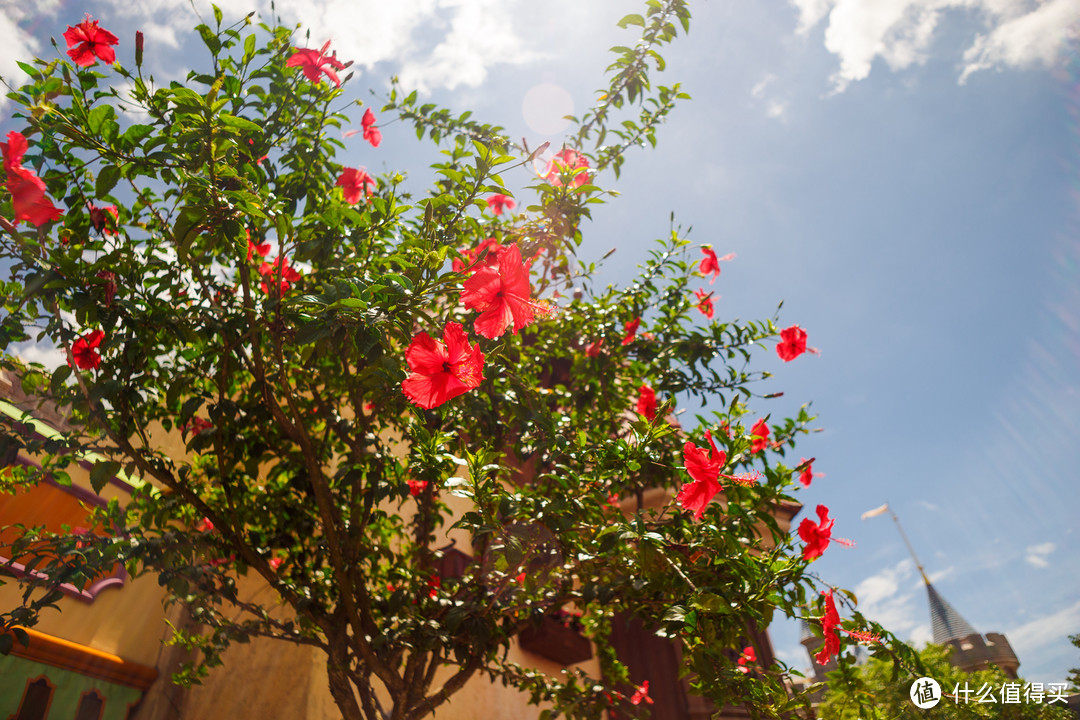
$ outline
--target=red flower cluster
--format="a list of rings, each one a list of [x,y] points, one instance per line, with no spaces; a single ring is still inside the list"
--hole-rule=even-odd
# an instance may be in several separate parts
[[[324,74],[334,82],[335,86],[340,87],[340,81],[336,71],[344,69],[348,66],[337,59],[335,54],[326,54],[331,41],[327,41],[321,49],[317,51],[312,49],[294,49],[294,53],[286,63],[287,67],[300,67],[309,81],[316,84],[320,83],[322,74]]]
[[[118,38],[110,32],[99,27],[99,21],[91,21],[88,13],[83,22],[75,26],[69,26],[63,35],[68,45],[68,55],[79,66],[88,67],[96,63],[95,57],[108,64],[115,62],[115,53],[111,46],[119,44]]]
[[[494,194],[486,200],[487,207],[491,210],[494,215],[499,216],[506,210],[513,210],[516,206],[515,200],[503,194]]]
[[[812,560],[821,556],[830,543],[835,520],[828,517],[829,510],[826,505],[819,504],[816,509],[820,522],[816,523],[809,518],[804,518],[800,524],[798,531],[800,538],[806,543],[803,550],[803,559]]]
[[[498,261],[498,254],[502,249],[501,245],[494,237],[488,237],[476,247],[470,250],[461,250],[462,258],[455,258],[452,262],[452,269],[456,272],[472,273],[480,263],[484,266],[496,265]],[[482,260],[479,258],[483,255]]]
[[[344,168],[335,185],[343,188],[344,199],[350,204],[354,205],[360,202],[361,197],[370,197],[376,185],[375,180],[362,168]]]
[[[254,256],[257,255],[262,258],[267,257],[271,249],[271,243],[268,241],[256,244],[252,242],[251,238],[250,231],[246,229],[247,235],[247,261],[251,262]]]
[[[695,293],[697,300],[697,307],[707,318],[711,319],[714,315],[714,299],[712,293],[706,292],[703,288],[699,288]]]
[[[793,325],[781,331],[781,339],[776,348],[778,356],[787,363],[807,351],[816,354],[820,353],[817,348],[807,348],[807,332],[797,325]]]
[[[831,589],[823,594],[825,598],[825,613],[821,620],[824,639],[824,644],[815,656],[815,660],[822,665],[827,664],[832,657],[838,655],[840,651],[840,636],[838,630],[840,619],[834,603],[833,592]]]
[[[96,277],[102,280],[104,284],[103,292],[104,296],[104,303],[106,308],[111,307],[117,291],[116,278],[115,274],[110,271],[102,270],[96,273]]]
[[[434,408],[478,386],[483,380],[483,369],[484,355],[478,345],[470,345],[466,334],[461,324],[452,322],[445,325],[442,342],[433,339],[425,332],[417,333],[406,352],[406,360],[412,372],[402,383],[403,393],[415,404],[426,409]]]
[[[643,701],[649,704],[654,704],[654,700],[648,696],[649,686],[649,680],[644,680],[641,686],[637,687],[635,692],[630,699],[631,704],[638,705]]]
[[[639,396],[637,400],[636,407],[637,413],[643,416],[651,422],[656,418],[658,406],[654,390],[646,384],[642,384],[639,389]]]
[[[199,417],[193,417],[189,422],[181,426],[181,433],[186,436],[189,432],[197,435],[205,430],[212,429],[214,426],[212,422]]]
[[[260,265],[259,273],[265,280],[259,284],[263,293],[270,293],[268,282],[272,282],[280,274],[278,289],[279,294],[283,294],[291,288],[291,284],[300,280],[302,275],[290,265],[289,261],[286,257],[281,256],[271,263],[264,262]]]
[[[699,270],[705,276],[713,275],[710,281],[711,285],[719,275],[721,271],[719,264],[720,261],[729,261],[735,259],[735,254],[731,253],[719,258],[711,247],[705,246],[701,249],[705,257],[700,261]]]
[[[751,671],[748,665],[756,662],[757,660],[755,651],[752,646],[746,646],[738,660],[738,671],[744,674],[747,674]]]
[[[118,209],[116,205],[101,207],[96,206],[91,203],[89,207],[89,212],[91,224],[96,230],[104,235],[117,235]]]
[[[416,497],[420,495],[428,485],[428,481],[422,480],[408,479],[407,483],[410,495]]]
[[[580,187],[588,181],[588,174],[589,163],[587,157],[575,150],[569,148],[565,148],[556,154],[549,164],[544,177],[552,186],[560,188],[563,184],[561,176],[564,173],[575,173],[571,182],[574,187]]]
[[[768,439],[770,432],[769,428],[764,419],[762,418],[755,423],[751,430],[751,435],[754,436],[751,447],[751,454],[757,453],[765,449],[768,444]]]
[[[376,119],[371,109],[367,108],[363,116],[361,123],[363,130],[363,137],[374,147],[379,147],[382,138],[381,132],[375,125]]]
[[[726,462],[726,453],[717,448],[710,432],[706,430],[705,437],[712,451],[707,454],[705,448],[700,448],[690,441],[685,442],[683,453],[685,468],[692,478],[692,482],[685,484],[675,499],[682,507],[695,513],[695,520],[700,520],[704,513],[706,507],[721,489],[719,480],[720,472]]]
[[[104,338],[104,331],[96,329],[80,337],[72,344],[71,351],[76,368],[85,370],[98,368],[103,359],[97,349]]]
[[[480,316],[476,319],[475,328],[479,334],[490,339],[498,338],[511,326],[514,334],[534,321],[536,315],[544,313],[546,308],[530,299],[531,291],[529,276],[529,264],[523,261],[518,246],[514,244],[501,249],[496,255],[496,262],[479,267],[464,284],[461,298],[466,308],[480,311]]]
[[[758,471],[729,475],[720,472],[726,463],[726,453],[717,448],[710,432],[706,430],[705,437],[710,447],[710,452],[706,455],[706,451],[688,440],[684,446],[683,455],[685,468],[693,481],[685,484],[675,499],[683,508],[695,512],[695,520],[700,520],[707,506],[722,487],[719,478],[725,478],[742,486],[753,486],[760,478],[762,474]]]
[[[36,226],[55,220],[62,216],[62,211],[54,206],[51,200],[45,196],[46,188],[45,183],[31,170],[22,166],[22,160],[29,146],[27,140],[21,133],[12,131],[8,135],[8,143],[0,142],[0,149],[3,155],[3,163],[7,179],[7,189],[11,193],[16,223],[25,220]]]

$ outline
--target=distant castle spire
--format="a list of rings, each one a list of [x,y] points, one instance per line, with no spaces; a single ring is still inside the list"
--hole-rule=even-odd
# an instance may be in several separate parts
[[[938,644],[944,644],[951,640],[957,640],[978,633],[975,629],[947,602],[940,595],[930,582],[926,579],[926,587],[928,595],[933,637],[933,643]]]
[[[1019,662],[1006,637],[999,633],[988,633],[984,636],[974,629],[934,588],[919,561],[909,540],[904,532],[896,513],[886,505],[919,571],[927,589],[934,644],[949,645],[954,649],[951,659],[953,665],[967,671],[982,669],[992,664],[998,666],[1011,678],[1016,678]]]

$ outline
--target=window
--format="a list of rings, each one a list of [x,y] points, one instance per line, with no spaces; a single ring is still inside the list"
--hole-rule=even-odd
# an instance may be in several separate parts
[[[83,693],[81,697],[75,717],[75,720],[101,720],[104,708],[105,701],[101,694],[96,690],[92,690]]]
[[[28,681],[17,713],[9,717],[13,720],[45,720],[50,706],[55,687],[51,684],[45,676],[41,676],[32,680]]]

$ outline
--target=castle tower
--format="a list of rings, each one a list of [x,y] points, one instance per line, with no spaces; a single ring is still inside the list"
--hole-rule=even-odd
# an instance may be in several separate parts
[[[986,668],[991,665],[998,666],[1009,678],[1016,678],[1019,662],[1006,637],[999,633],[988,633],[984,636],[978,632],[946,602],[923,574],[927,590],[934,643],[953,647],[951,659],[953,665],[969,672]]]
[[[933,639],[934,644],[948,645],[952,647],[951,664],[968,672],[986,668],[991,665],[998,666],[1009,678],[1016,678],[1019,661],[1005,636],[999,633],[980,634],[942,597],[932,585],[914,551],[895,513],[887,505],[863,515],[879,514],[888,509],[922,577],[927,589]]]

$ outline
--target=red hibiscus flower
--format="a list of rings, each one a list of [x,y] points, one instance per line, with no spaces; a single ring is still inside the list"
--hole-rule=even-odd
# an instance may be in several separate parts
[[[115,280],[115,274],[109,271],[103,270],[96,273],[96,277],[100,279],[104,282],[104,302],[106,308],[111,307],[116,295],[117,287]]]
[[[405,482],[407,482],[410,495],[415,497],[420,495],[427,486],[429,481],[410,479]]]
[[[269,566],[276,572],[284,562],[284,558],[279,556],[273,556],[268,561]]]
[[[68,45],[68,55],[78,66],[89,67],[96,62],[95,57],[105,63],[112,64],[115,60],[115,53],[111,46],[119,44],[118,38],[110,32],[99,27],[99,21],[92,21],[87,13],[83,22],[75,26],[69,26],[63,35]]]
[[[620,345],[625,346],[631,343],[634,339],[641,323],[641,317],[637,317],[634,319],[625,323],[624,324],[626,334],[622,340]]]
[[[714,315],[714,300],[711,293],[706,292],[704,289],[699,289],[695,292],[697,299],[697,307],[706,317],[711,319]]]
[[[738,660],[738,671],[744,674],[746,674],[750,672],[749,664],[754,664],[757,660],[755,651],[752,646],[746,646]]]
[[[488,237],[476,247],[470,250],[461,250],[462,258],[455,258],[452,262],[452,269],[456,272],[473,272],[479,263],[485,266],[496,265],[498,261],[498,254],[502,249],[501,245],[494,237]],[[483,254],[482,260],[477,259]]]
[[[425,332],[417,334],[406,351],[406,360],[412,372],[402,384],[402,390],[409,400],[422,408],[431,409],[478,386],[483,380],[483,369],[484,355],[478,345],[470,345],[463,327],[458,323],[450,322],[444,327],[443,343],[433,339]]]
[[[7,178],[7,188],[11,195],[16,223],[25,220],[36,226],[55,220],[62,216],[62,211],[55,207],[50,199],[46,197],[46,185],[32,170],[22,167],[22,160],[28,148],[28,143],[25,137],[20,133],[12,131],[8,135],[8,143],[0,142],[0,149]]]
[[[657,404],[655,392],[650,386],[644,384],[639,387],[639,395],[636,405],[636,411],[650,421],[654,420],[657,414]]]
[[[264,262],[260,265],[259,273],[265,280],[259,284],[262,292],[269,294],[268,283],[273,281],[280,274],[278,289],[279,294],[283,294],[291,288],[291,284],[300,280],[302,276],[299,272],[290,266],[289,260],[285,257],[281,256],[271,263]]]
[[[216,529],[213,523],[208,517],[203,517],[199,524],[195,528],[201,532],[212,532]]]
[[[815,660],[822,665],[827,664],[832,657],[838,655],[840,651],[840,636],[837,629],[840,623],[840,618],[836,609],[833,596],[833,590],[823,593],[825,600],[825,613],[821,620],[824,639],[824,643],[821,649],[815,656]]]
[[[700,262],[699,267],[699,271],[706,276],[713,274],[709,284],[712,284],[719,275],[721,271],[719,264],[720,261],[729,261],[735,258],[735,254],[731,253],[719,258],[716,255],[714,250],[708,246],[703,246],[702,251],[705,256]]]
[[[559,187],[563,186],[562,173],[572,173],[580,169],[584,169],[581,173],[575,174],[571,182],[576,188],[584,185],[588,180],[588,171],[589,165],[588,158],[575,150],[569,148],[565,148],[556,154],[549,164],[544,177],[552,186]]]
[[[807,333],[796,324],[781,331],[781,339],[776,348],[778,355],[783,361],[788,362],[808,351],[815,354],[820,353],[816,348],[807,348]]]
[[[585,348],[585,353],[587,357],[594,358],[599,356],[603,343],[603,338],[601,338],[589,344]]]
[[[799,481],[806,487],[810,487],[814,474],[812,470],[812,464],[816,458],[806,459],[801,457],[799,466],[805,466],[799,476]]]
[[[105,235],[118,235],[116,225],[118,221],[118,209],[116,205],[112,205],[103,207],[97,207],[91,203],[89,209],[90,221],[95,230]]]
[[[466,308],[481,311],[473,326],[480,335],[492,339],[499,337],[511,326],[514,334],[531,323],[537,314],[545,312],[542,306],[530,300],[531,288],[529,277],[529,265],[522,260],[519,247],[514,243],[497,252],[497,263],[478,268],[464,283],[461,298]]]
[[[320,83],[322,74],[324,74],[333,81],[336,87],[340,87],[340,79],[335,71],[344,69],[348,66],[337,59],[335,54],[326,54],[331,41],[327,41],[320,50],[294,48],[294,53],[286,63],[287,67],[300,67],[309,81],[316,84]]]
[[[214,426],[212,422],[199,417],[193,417],[189,422],[184,424],[181,428],[182,435],[187,435],[189,432],[197,435],[206,430],[213,429]]]
[[[707,454],[705,449],[697,447],[694,443],[687,441],[683,449],[684,465],[693,480],[683,486],[676,498],[677,501],[683,508],[695,512],[695,520],[700,520],[708,504],[721,489],[721,485],[719,481],[720,471],[726,462],[726,453],[717,448],[710,432],[706,430],[705,435],[711,451]]]
[[[826,505],[819,504],[816,509],[820,522],[816,523],[809,518],[804,518],[800,524],[798,531],[799,536],[805,543],[803,550],[803,559],[812,560],[821,556],[828,546],[832,537],[832,531],[835,520],[828,517],[829,510]]]
[[[105,335],[102,330],[96,329],[77,339],[72,345],[71,350],[75,365],[78,369],[97,369],[103,359],[97,349],[100,345]]]
[[[751,454],[757,453],[765,449],[768,444],[768,439],[770,431],[764,419],[759,419],[751,429],[751,433],[754,437],[752,441],[751,450]]]
[[[513,210],[516,206],[515,200],[503,194],[494,194],[486,200],[487,206],[495,216],[500,216],[504,210]]]
[[[880,635],[878,635],[863,631],[845,630],[848,634],[850,636],[861,642],[869,644],[877,643],[881,641]]]
[[[251,262],[254,256],[257,255],[262,258],[267,257],[271,249],[271,244],[269,241],[257,244],[252,242],[250,230],[245,229],[247,240],[247,261]]]
[[[630,699],[631,704],[638,705],[643,701],[649,704],[654,704],[654,700],[648,696],[649,686],[649,680],[644,680],[641,686],[637,687],[635,692]]]
[[[347,203],[355,205],[360,202],[361,197],[370,197],[376,184],[374,179],[362,168],[344,168],[335,185],[343,188],[344,199]]]
[[[382,140],[381,132],[375,125],[376,119],[371,109],[367,108],[361,122],[363,130],[363,137],[374,147],[378,147]]]
[[[441,578],[437,575],[430,575],[428,581],[428,596],[433,599],[437,597],[439,589],[441,588]]]

